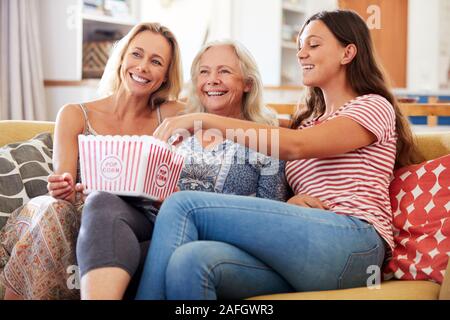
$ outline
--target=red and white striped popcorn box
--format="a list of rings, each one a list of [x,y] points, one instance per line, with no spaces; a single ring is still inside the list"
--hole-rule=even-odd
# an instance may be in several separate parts
[[[179,179],[184,163],[184,156],[171,149],[169,145],[150,136],[108,136],[78,135],[81,179],[87,193],[95,190],[108,192],[119,195],[142,197],[157,200],[166,198],[174,191]]]

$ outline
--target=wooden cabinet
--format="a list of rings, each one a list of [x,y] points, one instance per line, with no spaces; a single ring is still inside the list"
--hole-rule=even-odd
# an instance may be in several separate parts
[[[386,71],[394,87],[401,88],[406,88],[407,68],[407,40],[408,36],[407,32],[408,20],[408,0],[339,0],[339,7],[343,9],[351,9],[357,12],[368,23],[376,50],[380,60]]]
[[[138,1],[134,0],[128,1],[130,8],[130,16],[115,17],[99,14],[92,11],[88,12],[85,8],[83,0],[40,0],[40,29],[43,63],[44,79],[55,81],[79,81],[83,79],[83,44],[100,38],[107,39],[108,35],[125,35],[139,20],[138,13]]]

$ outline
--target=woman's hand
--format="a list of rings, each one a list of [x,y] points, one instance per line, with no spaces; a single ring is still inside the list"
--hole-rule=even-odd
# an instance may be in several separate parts
[[[78,205],[85,202],[87,196],[88,195],[84,194],[84,188],[85,188],[83,184],[79,183],[78,182],[75,186],[75,194],[76,192],[75,200],[75,204]]]
[[[156,138],[165,142],[168,142],[169,138],[177,134],[184,138],[189,136],[196,130],[202,129],[201,121],[206,114],[200,113],[195,113],[191,114],[188,114],[175,117],[170,117],[165,119],[158,128],[154,131],[153,136]],[[197,127],[195,122],[199,121],[199,126]]]
[[[319,209],[328,210],[330,209],[328,205],[327,205],[319,199],[314,197],[309,196],[305,194],[298,194],[300,195],[296,195],[288,200],[287,203],[304,207],[315,208]]]
[[[51,196],[57,199],[67,200],[68,201],[73,202],[74,194],[74,179],[70,173],[65,173],[61,175],[54,174],[50,175],[47,180],[48,181],[47,188]]]
[[[57,199],[61,199],[73,203],[77,201],[83,201],[86,197],[83,193],[84,189],[83,185],[79,183],[75,185],[74,179],[70,173],[65,173],[61,175],[53,174],[48,177],[48,181],[47,188],[51,196]],[[79,197],[75,197],[78,192]]]

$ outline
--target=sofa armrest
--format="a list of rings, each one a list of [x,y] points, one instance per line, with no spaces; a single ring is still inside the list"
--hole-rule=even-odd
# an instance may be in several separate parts
[[[0,147],[4,146],[5,144],[23,141],[33,138],[36,135],[43,132],[54,132],[54,122],[42,121],[13,120],[0,120]]]
[[[439,300],[450,300],[450,258],[449,260],[446,271],[445,272],[444,279],[440,289],[439,296]]]

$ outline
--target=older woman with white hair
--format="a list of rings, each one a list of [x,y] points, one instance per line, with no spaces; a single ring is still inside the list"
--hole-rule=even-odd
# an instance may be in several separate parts
[[[219,103],[226,109],[240,112],[239,117],[259,123],[263,123],[277,125],[278,121],[275,113],[264,105],[262,94],[263,90],[263,86],[259,70],[255,61],[251,53],[240,43],[236,41],[226,40],[213,41],[203,46],[197,54],[192,63],[191,70],[191,82],[186,113],[203,112],[213,113],[214,108],[208,100],[205,100],[204,91],[200,86],[204,85],[204,81],[212,81],[208,77],[211,72],[211,66],[204,66],[201,64],[212,59],[208,58],[216,53],[218,54],[214,58],[218,64],[216,67],[217,76],[221,83],[216,86],[230,82],[229,78],[231,77],[233,83],[242,82],[243,87],[237,98],[230,102],[230,96],[225,96],[229,103]],[[228,59],[230,63],[237,63],[237,67],[236,74],[232,73],[224,64]],[[236,76],[241,79],[235,81]]]
[[[123,297],[128,286],[128,293],[134,292],[141,270],[150,241],[142,241],[146,230],[146,238],[150,239],[153,228],[139,224],[136,218],[144,213],[156,217],[159,205],[139,199],[126,198],[103,192],[94,192],[88,196],[83,212],[81,229],[77,247],[77,258],[79,263],[81,276],[81,299],[119,299]],[[194,135],[187,137],[178,145],[178,149],[185,154],[185,162],[178,185],[180,190],[202,191],[267,198],[284,202],[289,194],[284,173],[284,163],[253,151],[229,140],[222,139],[222,135],[212,132],[198,132]],[[230,41],[220,41],[206,44],[194,59],[191,70],[191,84],[188,100],[188,112],[205,112],[218,115],[273,125],[277,124],[276,115],[264,106],[262,100],[262,85],[256,64],[250,53],[240,44]],[[127,272],[128,277],[116,277]]]
[[[123,135],[151,135],[164,118],[174,116],[185,107],[176,100],[183,84],[179,48],[175,37],[169,29],[157,23],[142,23],[135,26],[123,39],[118,42],[108,62],[100,84],[100,93],[105,97],[86,103],[65,105],[59,112],[56,121],[53,151],[53,162],[54,174],[48,177],[48,188],[50,195],[33,199],[26,205],[15,211],[0,235],[1,241],[9,255],[0,257],[4,268],[1,274],[2,281],[6,288],[5,299],[79,299],[75,249],[84,198],[81,185],[75,183],[79,181],[78,152],[78,134]],[[143,227],[152,228],[152,222],[145,214],[135,217]],[[128,276],[119,273],[117,277]]]

